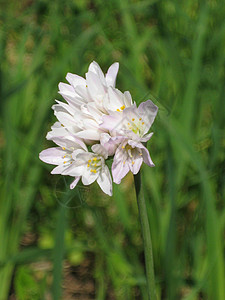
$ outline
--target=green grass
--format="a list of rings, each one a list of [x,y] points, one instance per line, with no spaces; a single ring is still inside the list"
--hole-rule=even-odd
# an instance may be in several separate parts
[[[38,160],[38,153],[52,144],[44,139],[54,119],[51,108],[55,98],[62,99],[57,93],[58,82],[65,81],[66,72],[71,72],[83,76],[90,62],[96,60],[105,71],[115,60],[121,64],[117,84],[122,91],[129,90],[137,104],[150,97],[159,107],[159,113],[153,126],[154,135],[148,145],[153,160],[156,165],[154,169],[143,165],[143,180],[152,237],[158,299],[174,300],[225,299],[224,281],[224,248],[223,235],[225,222],[224,195],[224,126],[225,7],[221,1],[168,0],[130,1],[111,0],[107,1],[52,1],[39,0],[35,1],[3,1],[4,8],[0,12],[0,154],[0,300],[7,300],[10,294],[16,295],[17,299],[45,299],[49,294],[55,299],[66,299],[65,279],[68,273],[68,264],[72,270],[84,265],[85,275],[94,286],[92,291],[85,291],[85,280],[77,271],[76,276],[84,285],[83,294],[89,294],[90,299],[147,299],[143,254],[143,247],[132,175],[128,175],[119,186],[114,185],[114,197],[106,197],[95,184],[86,190],[81,186],[69,194],[61,177],[50,175],[51,167]],[[73,299],[83,299],[77,291]],[[66,203],[68,192],[71,199]],[[43,263],[44,269],[38,268]]]

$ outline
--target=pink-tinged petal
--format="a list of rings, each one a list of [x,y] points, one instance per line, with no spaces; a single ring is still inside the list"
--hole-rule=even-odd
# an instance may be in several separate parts
[[[81,177],[79,176],[77,177],[76,177],[74,181],[70,184],[70,189],[74,189],[79,181]]]
[[[97,183],[98,183],[103,192],[110,196],[112,196],[112,181],[111,176],[109,170],[107,166],[103,166],[105,167],[101,170],[99,175],[97,179]]]
[[[76,131],[78,131],[76,130],[80,127],[77,127],[76,122],[73,116],[68,113],[62,112],[55,112],[55,115],[61,124],[62,124],[66,127],[69,128],[73,128],[75,132]]]
[[[133,158],[133,160],[130,164],[130,169],[133,174],[136,175],[139,171],[143,161],[143,159],[141,155],[140,156],[138,150],[136,154]]]
[[[93,152],[98,154],[104,157],[104,159],[107,159],[108,157],[108,153],[106,149],[101,145],[100,144],[97,144],[93,145],[91,149],[92,149]]]
[[[148,142],[146,141],[150,140],[151,136],[152,138],[153,132],[150,133],[145,135],[139,140],[142,142]]]
[[[59,165],[59,164],[63,163],[64,158],[62,157],[67,153],[60,148],[56,147],[53,148],[49,148],[45,150],[42,151],[39,155],[40,160],[41,160],[46,163],[55,165]]]
[[[110,115],[103,115],[102,119],[103,121],[101,125],[99,126],[103,129],[109,130],[110,131],[115,130],[120,127],[119,126],[121,123],[123,119],[123,116],[121,112],[114,112]]]
[[[109,68],[107,72],[105,77],[107,85],[110,86],[111,86],[115,87],[117,74],[118,74],[119,67],[119,63],[117,62],[113,64],[109,67]]]
[[[155,166],[150,156],[148,149],[145,147],[143,147],[142,150],[143,159],[144,163],[146,163],[148,166],[153,167]]]
[[[150,100],[148,100],[146,101],[141,103],[138,108],[138,114],[140,114],[140,115],[145,123],[146,123],[146,128],[144,133],[148,132],[148,131],[152,124],[153,123],[158,111],[158,107]]]
[[[53,126],[51,131],[47,133],[46,139],[49,140],[51,140],[57,137],[62,137],[68,134],[67,128],[66,130],[64,126],[63,128],[60,124],[60,127],[56,128],[57,127],[53,128]],[[58,122],[57,122],[57,123],[61,124]]]
[[[83,172],[86,167],[87,166],[82,163],[81,165],[76,165],[78,164],[74,163],[70,165],[66,168],[64,170],[61,174],[63,175],[67,175],[75,177],[76,176],[82,176]]]
[[[58,86],[60,92],[65,93],[69,93],[73,94],[75,92],[74,89],[71,85],[64,83],[60,82]]]
[[[53,105],[52,108],[53,110],[67,112],[71,114],[72,115],[73,115],[78,112],[78,109],[67,104],[63,102],[56,100],[55,100],[58,104]]]
[[[124,94],[125,98],[124,102],[126,103],[124,103],[126,107],[132,106],[133,104],[132,98],[130,92],[129,91],[125,91]]]
[[[102,133],[100,138],[100,142],[103,147],[107,150],[108,154],[108,156],[113,156],[119,144],[123,142],[125,138],[122,136],[111,137],[108,133]]]
[[[73,151],[77,149],[81,149],[81,148],[86,151],[87,151],[87,148],[83,141],[82,141],[74,136],[67,134],[67,138],[57,138],[57,137],[52,139],[56,144],[63,148],[65,148],[71,151]]]
[[[112,166],[112,169],[113,181],[118,184],[120,183],[122,178],[126,176],[126,175],[129,171],[129,166],[126,160],[126,154],[119,148],[117,148],[114,158]]]
[[[97,75],[102,83],[105,85],[105,78],[103,73],[100,67],[97,62],[94,61],[89,65],[88,72],[91,72]]]
[[[86,86],[86,80],[82,77],[75,74],[69,73],[67,73],[66,78],[66,79],[74,88],[78,85]]]
[[[66,167],[65,165],[60,165],[56,167],[51,171],[51,174],[62,174]]]
[[[88,90],[92,98],[94,99],[95,97],[104,96],[105,92],[105,90],[103,85],[100,79],[96,74],[92,72],[88,72],[86,75],[87,84],[88,88]]]
[[[83,169],[85,170],[84,171],[82,177],[82,183],[85,185],[89,185],[93,183],[97,178],[99,176],[99,172],[93,173],[95,172],[91,172],[91,167],[87,167]]]
[[[80,131],[76,133],[75,132],[75,136],[76,136],[83,139],[97,141],[95,140],[100,140],[100,132],[99,132],[95,130],[82,130],[84,131]]]
[[[85,84],[85,86],[78,85],[77,87],[76,85],[76,93],[81,97],[83,104],[85,103],[89,103],[87,102],[92,101],[91,97]]]

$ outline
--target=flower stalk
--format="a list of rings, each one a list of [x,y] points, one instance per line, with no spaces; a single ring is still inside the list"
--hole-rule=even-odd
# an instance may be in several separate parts
[[[144,198],[144,194],[141,179],[141,172],[140,172],[136,175],[134,175],[134,180],[138,207],[142,233],[144,249],[145,260],[146,276],[148,295],[149,300],[156,300],[155,280],[154,269],[153,253],[152,249],[152,245],[150,229],[147,212],[145,199]]]

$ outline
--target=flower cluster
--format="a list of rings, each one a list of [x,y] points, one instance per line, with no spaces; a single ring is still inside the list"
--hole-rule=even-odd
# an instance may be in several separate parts
[[[53,105],[54,114],[58,120],[51,128],[47,135],[47,139],[52,141],[59,146],[43,150],[40,154],[40,159],[46,163],[56,165],[51,174],[58,174],[73,176],[74,180],[69,187],[73,189],[81,178],[83,185],[88,185],[92,183],[96,180],[103,192],[111,196],[112,194],[112,179],[106,160],[112,156],[113,160],[111,170],[114,183],[119,184],[124,176],[130,171],[134,174],[138,173],[143,162],[151,167],[154,166],[147,149],[143,143],[147,142],[151,137],[153,133],[148,133],[157,113],[158,109],[151,100],[141,103],[138,107],[127,90],[123,93],[115,87],[116,79],[119,67],[118,62],[111,65],[105,76],[96,62],[92,62],[84,78],[74,74],[68,73],[66,77],[69,84],[63,83],[59,83],[59,92],[67,103],[56,100],[57,104]]]

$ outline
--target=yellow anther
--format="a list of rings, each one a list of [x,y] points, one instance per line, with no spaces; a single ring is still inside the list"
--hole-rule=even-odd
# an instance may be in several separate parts
[[[132,161],[132,165],[134,165],[134,163],[136,162]]]
[[[132,118],[132,121],[136,120],[134,119],[136,118]]]
[[[96,173],[97,171],[95,169],[91,169],[92,174],[93,173]]]
[[[65,147],[62,147],[63,150],[65,150]]]
[[[86,87],[88,87],[87,84]]]
[[[130,123],[127,124],[130,125]]]
[[[117,109],[118,112],[120,112],[120,109]]]
[[[88,163],[91,163],[91,160],[88,160]]]
[[[125,105],[124,105],[119,108],[122,110],[124,110],[125,109]]]
[[[72,162],[69,163],[72,164]]]
[[[124,147],[126,146],[122,146],[122,149],[126,148]]]
[[[95,162],[94,167],[97,167],[97,164]]]
[[[66,164],[66,161],[65,161],[62,163]]]
[[[94,156],[93,161],[97,161],[97,158],[95,157]]]
[[[142,156],[142,153],[139,153],[140,156]]]
[[[142,119],[143,118],[139,118],[140,122]]]
[[[61,124],[62,127],[65,127],[63,126],[65,125]]]
[[[66,155],[64,155],[63,158],[66,158]]]
[[[125,161],[123,163],[125,166]]]
[[[144,122],[142,122],[142,125],[144,125]]]
[[[90,167],[90,164],[87,164],[87,167]]]

